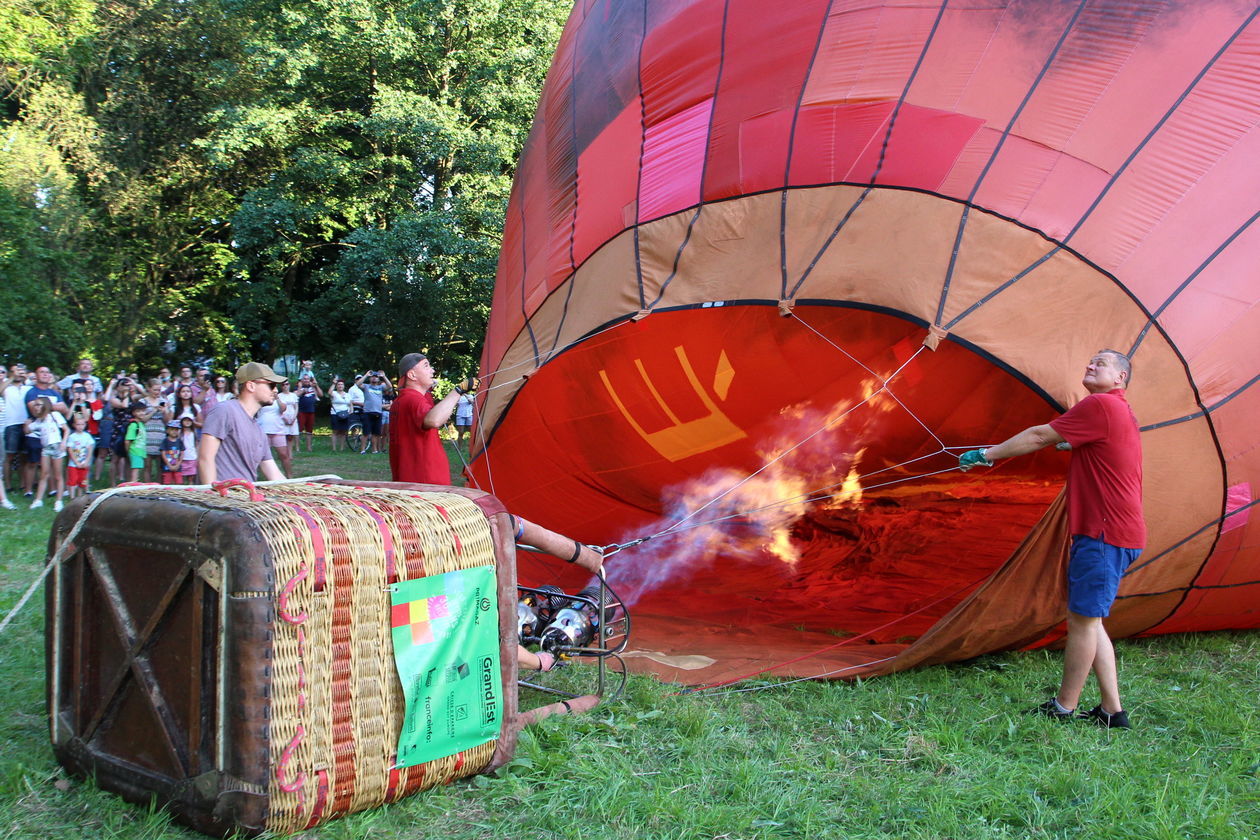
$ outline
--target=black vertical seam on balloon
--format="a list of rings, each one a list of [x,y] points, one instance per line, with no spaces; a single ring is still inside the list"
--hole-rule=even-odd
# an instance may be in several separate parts
[[[1246,510],[1260,503],[1260,500],[1253,500],[1222,516],[1207,523],[1194,531],[1148,560],[1136,564],[1124,572],[1124,576],[1128,576],[1157,561],[1209,530],[1222,524],[1225,518]]]
[[[571,216],[569,240],[569,250],[570,268],[567,282],[568,286],[562,312],[554,331],[552,344],[548,352],[549,358],[554,352],[564,327],[576,277],[575,246],[576,224],[580,183],[579,158],[576,125],[576,61],[578,50],[576,43],[579,38],[575,35],[574,42],[571,48],[571,55],[569,84],[570,100],[570,115],[569,138],[574,159],[573,209]]]
[[[554,356],[568,313],[569,306],[576,281],[576,273],[574,272],[568,277],[566,294],[559,321],[554,333],[552,345],[547,354],[547,362]]]
[[[640,224],[643,170],[646,142],[646,104],[642,73],[643,55],[646,39],[648,21],[647,0],[643,0],[643,12],[642,29],[637,58],[636,80],[638,86],[640,106],[640,123],[641,139],[638,162],[634,214],[634,228],[633,239],[636,275],[640,310],[646,308],[640,239]]]
[[[532,327],[532,315],[526,311],[526,287],[529,279],[528,272],[528,261],[526,244],[527,240],[527,224],[524,204],[528,186],[523,181],[519,192],[518,211],[520,216],[521,230],[520,234],[522,267],[521,272],[521,311],[533,350],[535,368],[539,365],[539,350],[535,334]]]
[[[1222,523],[1228,515],[1229,487],[1227,477],[1228,467],[1225,455],[1210,412],[1227,403],[1256,381],[1260,376],[1255,377],[1248,383],[1223,400],[1219,401],[1210,408],[1204,407],[1202,396],[1191,374],[1187,361],[1182,357],[1183,368],[1196,402],[1204,411],[1203,416],[1217,454],[1221,480],[1220,513],[1217,522]],[[1223,532],[1219,528],[1210,545],[1203,555],[1201,563],[1190,580],[1191,585],[1202,575],[1215,552]],[[1176,604],[1172,606],[1164,617],[1148,626],[1146,630],[1172,618],[1185,602],[1189,594],[1188,590]]]
[[[1008,122],[987,162],[975,182],[966,201],[960,218],[943,285],[936,315],[934,322],[939,326],[943,315],[953,275],[956,269],[961,243],[969,217],[970,208],[985,178],[1002,150],[1014,127],[1015,122],[1019,119],[1057,58],[1089,0],[1081,0],[1033,82]]]
[[[1260,217],[1260,210],[1238,228],[1199,265],[1168,297],[1150,316],[1127,355],[1132,358],[1144,339],[1152,325],[1180,294],[1186,290],[1199,275],[1244,232]]]
[[[1146,147],[1202,80],[1260,13],[1260,5],[1250,13],[1202,68],[1116,171],[1070,231],[1049,253],[974,304],[950,322],[949,328],[1000,292],[1007,288],[1064,247],[1092,214],[1136,158]],[[1227,474],[1226,459],[1210,412],[1236,396],[1254,383],[1254,379],[1211,408],[1205,406],[1187,360],[1167,335],[1155,317],[1148,312],[1148,326],[1155,326],[1166,339],[1180,361],[1200,412],[1177,421],[1166,421],[1153,427],[1157,428],[1201,416],[1205,418],[1210,436],[1217,452],[1222,478]],[[1220,536],[1219,531],[1195,576],[1202,573],[1213,553]],[[1222,479],[1222,519],[1228,503],[1228,487]],[[1146,629],[1170,619],[1184,602],[1184,597],[1169,613]]]
[[[1155,430],[1193,420],[1202,417],[1209,417],[1214,412],[1260,381],[1260,375],[1257,375],[1228,395],[1212,405],[1207,407],[1202,407],[1199,411],[1180,417],[1141,427],[1142,432]]]
[[[726,35],[730,0],[725,0],[722,20],[718,66],[714,86],[700,178],[698,201],[690,221],[684,238],[678,248],[671,268],[671,272],[662,285],[653,301],[645,307],[651,309],[662,299],[668,287],[677,274],[683,253],[690,241],[694,227],[706,205],[704,199],[709,159],[708,151],[710,147],[725,59]]]
[[[571,54],[569,83],[570,115],[569,140],[573,157],[573,206],[570,225],[569,244],[570,273],[576,270],[575,253],[576,221],[578,210],[580,183],[579,155],[576,126],[577,76],[576,69],[578,50],[576,33],[570,46]]]
[[[1061,239],[1051,251],[973,304],[944,326],[946,330],[950,329],[978,308],[1064,248],[1097,208],[1128,168],[1227,50],[1240,36],[1260,12],[1258,6],[1231,35],[1227,41],[1209,60],[1109,179],[1093,201],[1070,231]]]
[[[1121,176],[1155,136],[1216,63],[1241,35],[1260,12],[1259,5],[1240,25],[1197,74],[1141,142],[1114,173],[1098,196],[1074,226],[1062,240],[1065,243],[1070,240],[1085,222]]]
[[[942,0],[935,19],[916,62],[890,115],[888,126],[884,134],[878,159],[868,184],[846,212],[822,245],[789,293],[784,295],[785,299],[792,299],[811,275],[820,259],[829,249],[832,243],[859,207],[874,189],[876,181],[882,170],[897,118],[911,88],[934,41],[949,0]]]
[[[781,280],[780,298],[787,299],[787,260],[786,237],[786,218],[791,166],[793,161],[797,125],[803,101],[817,56],[821,48],[822,40],[829,23],[834,0],[828,0],[819,26],[814,45],[798,94],[790,125],[788,143],[780,205],[780,224],[779,233]]]

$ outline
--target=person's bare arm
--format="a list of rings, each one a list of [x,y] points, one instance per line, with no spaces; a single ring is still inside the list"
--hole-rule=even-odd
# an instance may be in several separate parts
[[[455,410],[459,397],[464,393],[471,393],[477,386],[477,379],[469,377],[454,388],[428,412],[423,421],[423,428],[428,429],[439,428],[447,424]]]
[[[203,484],[213,484],[217,479],[217,472],[215,464],[215,457],[221,443],[219,439],[204,432],[198,445],[198,464],[199,482]]]
[[[270,458],[261,462],[260,467],[264,480],[275,481],[284,480],[286,477],[275,462],[274,460]]]
[[[603,556],[590,547],[524,519],[515,517],[520,533],[518,541],[525,545],[531,546],[558,558],[575,564],[593,573],[600,573],[602,569]]]
[[[426,429],[433,429],[440,428],[448,423],[454,411],[459,395],[458,391],[453,389],[426,414],[422,426]]]
[[[1044,424],[1027,428],[1005,441],[984,451],[986,458],[991,461],[998,459],[1008,458],[1032,453],[1043,448],[1065,442],[1061,435],[1048,424]]]

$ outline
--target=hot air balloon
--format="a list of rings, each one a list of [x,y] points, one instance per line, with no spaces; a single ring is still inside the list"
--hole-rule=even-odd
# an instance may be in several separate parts
[[[1260,32],[1256,3],[1020,0],[930,3],[715,0],[578,0],[554,58],[510,200],[484,359],[471,478],[525,516],[592,543],[637,544],[608,559],[609,579],[631,593],[643,666],[683,682],[708,682],[758,671],[803,677],[871,673],[1060,641],[1065,526],[1061,493],[1069,455],[1048,450],[978,475],[955,471],[957,453],[1049,420],[1083,397],[1082,366],[1100,348],[1132,353],[1131,401],[1142,428],[1148,547],[1124,579],[1107,627],[1114,637],[1260,625],[1260,527],[1251,515],[1260,468],[1258,423],[1260,208]],[[526,557],[522,577],[552,581],[557,569]]]

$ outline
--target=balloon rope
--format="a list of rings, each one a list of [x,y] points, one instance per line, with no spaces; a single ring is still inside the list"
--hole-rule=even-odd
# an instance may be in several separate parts
[[[832,347],[846,356],[873,376],[879,378],[877,374],[847,351],[803,319],[793,310],[790,315],[801,324]],[[917,423],[944,449],[946,448],[944,443],[929,426],[901,401],[894,392],[889,389],[888,394]],[[917,351],[891,376],[882,382],[886,387],[888,382],[908,364],[916,358],[927,346],[921,345]]]
[[[62,540],[58,548],[45,564],[42,570],[14,606],[0,622],[0,634],[4,631],[13,621],[57,563],[61,561],[92,513],[106,500],[115,495],[122,494],[135,489],[136,485],[126,485],[100,491],[79,516]],[[257,482],[254,486],[269,486],[283,484],[311,482],[326,478],[340,480],[340,475],[324,474],[318,476],[291,478],[273,481]],[[214,489],[211,485],[141,485],[145,489],[160,486],[163,490],[194,491],[204,491]]]
[[[819,428],[773,458],[735,484],[723,491],[664,530],[661,535],[679,528],[690,519],[728,495],[812,439],[830,428],[882,392],[887,391],[891,395],[888,384],[925,348],[921,347],[917,352],[886,378],[882,380],[880,388],[874,391],[835,418],[830,419]]]
[[[586,342],[618,327],[627,322],[626,320],[618,320],[592,333],[581,336],[563,346],[554,348],[543,355],[545,359],[544,363],[573,347],[580,343]],[[504,366],[492,371],[477,374],[479,378],[489,378],[519,368],[526,368],[541,367],[536,358]],[[520,376],[503,382],[496,382],[480,391],[483,393],[510,386],[525,380],[526,376]]]

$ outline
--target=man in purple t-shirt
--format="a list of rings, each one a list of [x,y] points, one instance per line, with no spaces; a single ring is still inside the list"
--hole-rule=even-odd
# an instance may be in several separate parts
[[[266,438],[254,419],[260,408],[275,401],[277,383],[285,381],[267,365],[249,361],[236,371],[239,392],[236,399],[227,401],[206,416],[198,449],[199,481],[204,484],[231,479],[254,481],[260,468],[266,480],[282,480],[284,476],[271,457]]]

